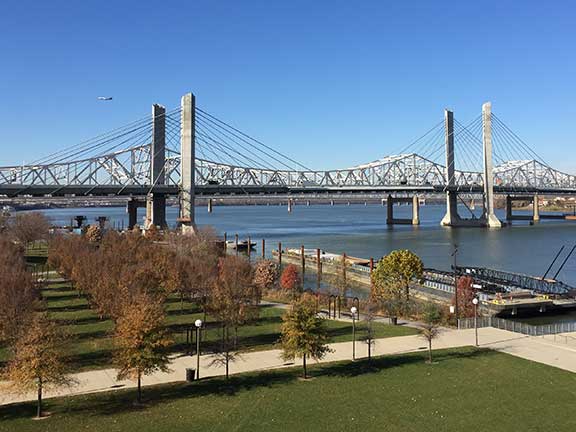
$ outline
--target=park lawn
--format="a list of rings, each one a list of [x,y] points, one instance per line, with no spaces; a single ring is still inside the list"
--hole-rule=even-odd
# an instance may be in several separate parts
[[[415,432],[424,431],[576,431],[576,374],[489,350],[463,348],[435,352],[435,364],[424,363],[425,352],[376,358],[370,366],[366,361],[324,364],[311,366],[312,380],[299,380],[300,368],[294,368],[232,376],[228,383],[222,377],[189,384],[182,383],[144,388],[144,406],[134,406],[135,389],[46,400],[46,408],[53,416],[41,421],[34,421],[35,405],[31,403],[0,407],[0,431],[34,432],[39,431],[145,432],[214,431],[389,431]]]
[[[63,326],[69,336],[65,352],[71,370],[75,372],[112,367],[114,346],[111,336],[113,324],[109,319],[101,319],[95,311],[91,309],[86,298],[73,289],[68,282],[58,283],[52,282],[42,289],[42,296],[50,316]],[[238,328],[238,344],[241,351],[251,351],[272,349],[279,338],[282,319],[285,310],[277,307],[261,306],[259,319],[255,322]],[[182,303],[177,296],[171,296],[166,303],[167,318],[166,323],[171,332],[174,342],[170,348],[171,353],[182,353],[195,347],[186,345],[186,329],[193,328],[196,318],[205,319],[197,305],[186,301]],[[217,349],[220,338],[220,327],[214,318],[209,315],[206,318],[206,329],[202,337],[202,351],[207,352]],[[351,340],[352,336],[351,324],[346,322],[327,320],[326,324],[331,342],[341,342]],[[417,329],[401,326],[392,326],[374,322],[373,328],[376,338],[381,338],[417,334]],[[365,331],[362,323],[358,323],[358,338],[362,337]],[[0,349],[0,362],[7,360],[7,351]]]

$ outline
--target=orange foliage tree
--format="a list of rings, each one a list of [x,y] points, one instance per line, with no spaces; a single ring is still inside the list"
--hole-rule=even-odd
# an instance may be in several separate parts
[[[280,282],[281,287],[285,290],[294,293],[294,294],[301,289],[302,285],[301,282],[301,278],[297,266],[290,264],[283,270]]]

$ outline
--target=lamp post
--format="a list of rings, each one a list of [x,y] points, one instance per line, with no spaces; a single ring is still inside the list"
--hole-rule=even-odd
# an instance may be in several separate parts
[[[352,355],[354,361],[355,359],[355,350],[356,332],[355,325],[356,319],[356,315],[358,311],[358,309],[354,306],[349,310],[351,311],[353,328],[353,332],[352,351]]]
[[[474,297],[472,301],[472,302],[474,306],[474,317],[475,337],[475,344],[477,348],[479,346],[478,341],[478,336],[477,313],[477,309],[479,301],[477,297]]]
[[[197,366],[196,379],[199,380],[200,378],[200,330],[203,324],[202,320],[198,318],[195,322],[196,330],[197,348],[196,346],[197,356]]]

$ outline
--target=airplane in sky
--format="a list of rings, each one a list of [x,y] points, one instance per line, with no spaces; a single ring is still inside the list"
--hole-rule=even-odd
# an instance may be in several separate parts
[[[113,99],[113,97],[98,96],[100,97],[96,98],[101,101],[109,101]]]

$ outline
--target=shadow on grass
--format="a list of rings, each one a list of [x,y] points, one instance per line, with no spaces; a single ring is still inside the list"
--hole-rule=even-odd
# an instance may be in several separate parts
[[[79,396],[70,398],[46,401],[46,409],[58,415],[70,413],[76,416],[107,416],[123,413],[123,414],[140,411],[179,399],[189,399],[193,410],[194,399],[209,395],[213,396],[232,397],[239,393],[262,387],[272,388],[297,381],[301,375],[301,368],[297,365],[293,368],[234,375],[227,381],[222,377],[205,379],[198,382],[169,384],[146,387],[143,390],[144,406],[135,406],[136,389],[128,389],[102,394]],[[425,367],[426,352],[373,358],[370,362],[366,359],[355,362],[349,361],[310,366],[310,376],[317,378],[352,378],[358,376],[377,373],[394,368],[420,363]],[[434,351],[434,359],[436,363],[465,358],[467,359],[497,355],[493,350],[466,348],[464,349]],[[34,412],[34,402],[0,407],[0,420],[10,420],[32,416]]]
[[[72,291],[60,291],[55,295],[52,294],[52,291],[49,292],[45,291],[42,292],[42,298],[47,302],[54,302],[71,300],[75,301],[82,300],[86,300],[81,297],[79,297],[76,291]]]
[[[47,304],[46,308],[48,312],[61,312],[82,311],[86,311],[91,310],[89,305],[87,304],[70,305],[66,306],[56,306],[48,304]]]

